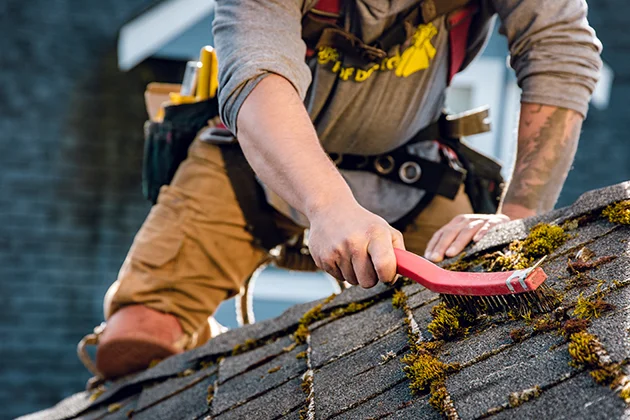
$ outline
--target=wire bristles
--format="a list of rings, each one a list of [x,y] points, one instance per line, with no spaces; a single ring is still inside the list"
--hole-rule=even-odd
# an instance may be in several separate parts
[[[485,314],[489,315],[501,312],[511,312],[518,315],[522,315],[528,312],[535,313],[551,312],[560,305],[561,301],[558,292],[545,284],[541,284],[535,291],[516,294],[488,296],[471,296],[444,294],[440,295],[443,301],[449,306],[458,306],[473,314],[480,315]]]

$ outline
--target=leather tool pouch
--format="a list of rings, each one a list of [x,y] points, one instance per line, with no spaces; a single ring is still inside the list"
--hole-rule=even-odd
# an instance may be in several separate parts
[[[145,138],[143,168],[143,193],[148,200],[155,204],[161,187],[170,183],[178,167],[187,156],[188,148],[201,129],[207,125],[210,120],[218,115],[218,103],[216,99],[211,99],[206,101],[186,104],[167,106],[164,110],[164,117],[162,121],[146,121],[145,126]]]
[[[440,121],[439,131],[443,142],[452,148],[456,153],[461,163],[468,173],[464,182],[465,189],[475,213],[493,214],[497,211],[504,185],[504,181],[501,171],[502,167],[500,163],[473,148],[460,138],[486,132],[490,130],[488,107],[481,107],[464,113],[453,115],[444,115]]]
[[[489,157],[475,150],[466,144],[460,141],[458,155],[462,163],[467,170],[467,176],[465,182],[465,190],[470,200],[475,213],[495,214],[497,211],[504,185],[504,180],[501,174],[501,165],[497,162]]]

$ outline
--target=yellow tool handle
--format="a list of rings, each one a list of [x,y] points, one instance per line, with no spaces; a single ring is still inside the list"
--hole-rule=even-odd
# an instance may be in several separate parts
[[[210,70],[211,70],[209,78],[209,97],[213,99],[216,95],[218,88],[219,81],[218,80],[218,62],[215,50],[213,48],[212,53],[212,62]]]
[[[212,75],[212,67],[214,59],[214,49],[209,46],[204,46],[201,50],[200,55],[201,69],[200,67],[196,96],[197,100],[207,100],[210,96],[210,79]]]

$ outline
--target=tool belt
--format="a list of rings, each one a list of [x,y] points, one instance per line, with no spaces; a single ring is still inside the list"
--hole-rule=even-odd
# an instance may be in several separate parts
[[[463,183],[475,213],[495,213],[500,199],[503,183],[500,164],[460,141],[460,137],[489,131],[487,108],[459,115],[443,115],[439,120],[422,130],[404,145],[384,154],[368,156],[349,154],[329,154],[339,169],[369,171],[394,182],[426,190],[425,199],[408,215],[393,226],[403,229],[402,224],[415,218],[436,194],[453,200]],[[170,183],[179,165],[186,157],[189,146],[197,135],[205,142],[220,145],[228,174],[232,182],[237,199],[243,211],[249,227],[260,246],[269,250],[280,243],[281,239],[273,221],[273,210],[267,202],[264,192],[257,181],[238,144],[227,130],[218,128],[204,129],[210,120],[218,116],[218,101],[214,98],[205,101],[166,107],[163,122],[150,121],[145,124],[145,149],[143,167],[143,191],[146,198],[155,204],[161,187]],[[407,147],[421,141],[437,141],[451,149],[457,156],[457,160],[445,159],[441,162],[434,162],[408,153]]]
[[[489,112],[487,106],[457,115],[443,114],[440,119],[419,132],[405,144],[391,151],[380,155],[328,154],[339,169],[368,171],[383,177],[391,181],[421,189],[432,195],[439,195],[449,199],[454,199],[463,183],[473,208],[477,213],[496,213],[501,195],[504,181],[501,172],[501,164],[477,151],[460,139],[490,131],[488,120]],[[455,162],[444,155],[443,162],[436,162],[419,157],[409,152],[408,147],[424,141],[437,141],[452,150],[457,156]]]

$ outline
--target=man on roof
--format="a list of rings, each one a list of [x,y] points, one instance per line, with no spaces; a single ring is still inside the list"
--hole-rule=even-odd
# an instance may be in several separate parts
[[[455,256],[497,224],[545,212],[554,207],[576,152],[581,126],[601,68],[600,44],[588,22],[585,0],[347,0],[218,0],[213,28],[219,61],[219,103],[222,122],[234,134],[274,210],[273,223],[285,240],[309,228],[308,247],[317,266],[341,281],[367,288],[396,279],[395,248],[404,248],[436,262]],[[105,303],[107,323],[99,339],[96,365],[103,377],[117,377],[145,367],[152,361],[202,344],[211,337],[208,320],[222,301],[237,294],[243,283],[268,255],[244,210],[237,199],[239,186],[231,182],[221,146],[197,137],[170,185],[162,188],[157,202],[136,237],[114,286],[109,290]],[[487,197],[497,193],[497,185],[483,181],[483,159],[473,163],[456,137],[474,133],[443,116],[445,92],[453,75],[480,54],[497,17],[509,45],[512,66],[522,91],[517,153],[513,173],[497,207],[488,209]]]

